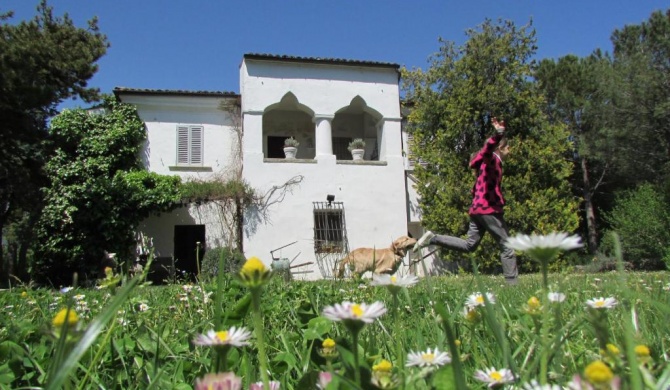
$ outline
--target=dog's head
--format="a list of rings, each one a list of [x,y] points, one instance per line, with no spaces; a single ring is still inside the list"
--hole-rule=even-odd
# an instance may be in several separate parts
[[[392,246],[394,253],[395,253],[401,256],[404,256],[406,249],[415,245],[417,241],[416,239],[406,236],[402,236],[393,241]]]

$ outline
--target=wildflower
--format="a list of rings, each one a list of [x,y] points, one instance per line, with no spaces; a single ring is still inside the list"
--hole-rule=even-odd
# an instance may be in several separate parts
[[[250,288],[256,288],[261,286],[267,282],[273,273],[269,270],[268,270],[262,261],[256,257],[250,257],[245,263],[239,273],[239,277],[244,285]]]
[[[141,312],[147,311],[149,308],[149,306],[145,303],[140,303],[138,306],[138,310]]]
[[[483,382],[488,383],[488,387],[490,388],[512,382],[514,380],[514,376],[509,369],[502,369],[498,370],[492,367],[485,370],[477,370],[474,375],[475,379],[479,380]]]
[[[67,293],[73,289],[73,287],[64,287],[59,290],[59,291],[64,294]]]
[[[566,296],[565,294],[558,292],[549,292],[548,295],[548,299],[550,302],[559,303],[563,302],[565,300]]]
[[[376,388],[383,389],[389,389],[396,388],[398,384],[396,379],[392,373],[392,363],[387,360],[383,359],[382,361],[372,367],[372,377],[371,382]]]
[[[263,383],[264,382],[257,382],[250,385],[250,390],[264,390]],[[270,381],[269,384],[269,389],[267,390],[279,390],[280,388],[280,382],[276,381]]]
[[[648,357],[650,356],[650,352],[649,348],[645,345],[637,345],[634,350],[636,355],[639,357]]]
[[[586,302],[588,306],[594,309],[610,309],[617,305],[618,302],[612,297],[604,298],[600,297],[602,298],[597,298],[591,299]]]
[[[591,383],[595,385],[602,385],[610,383],[614,376],[612,371],[606,364],[598,360],[591,363],[585,368],[584,373],[585,378]]]
[[[26,291],[24,291],[21,293],[21,297],[24,298],[28,297],[28,295]]]
[[[74,295],[73,298],[78,301],[84,300],[85,296],[84,294],[76,294],[78,295]]]
[[[364,303],[358,304],[347,301],[324,308],[323,316],[333,321],[342,321],[346,324],[357,323],[363,323],[368,324],[373,323],[376,319],[385,314],[387,310],[382,302],[377,301],[369,305]]]
[[[206,333],[208,334],[199,334],[193,341],[194,345],[215,347],[224,346],[231,346],[240,347],[249,345],[248,339],[250,338],[251,334],[246,328],[237,328],[233,326],[228,331],[217,331],[211,330]]]
[[[384,286],[388,288],[391,293],[396,293],[400,291],[403,287],[406,288],[410,287],[418,283],[419,279],[417,276],[411,275],[403,276],[399,277],[393,276],[386,274],[379,275],[373,274],[373,279],[371,283],[372,286]]]
[[[325,389],[332,380],[332,374],[329,372],[319,372],[318,376],[317,387],[320,389]]]
[[[335,358],[338,354],[338,353],[335,347],[336,347],[336,342],[332,339],[330,338],[326,338],[322,343],[322,348],[319,349],[319,354],[326,359],[331,359]]]
[[[55,316],[52,321],[53,326],[57,328],[61,328],[67,323],[70,327],[74,326],[78,323],[79,319],[76,313],[73,309],[62,309]]]
[[[242,386],[242,378],[238,377],[233,372],[227,372],[223,373],[212,373],[206,374],[204,377],[196,379],[195,390],[209,390],[213,389],[222,390],[241,390]]]
[[[467,306],[465,306],[463,311],[463,315],[466,320],[467,321],[473,324],[474,324],[478,323],[481,319],[481,315],[475,308],[471,308]]]
[[[508,248],[525,252],[533,258],[539,261],[548,261],[558,254],[562,250],[570,250],[580,248],[582,245],[580,237],[576,235],[570,236],[565,232],[557,233],[555,232],[548,235],[539,235],[533,234],[529,236],[521,234],[508,238],[505,244]]]
[[[479,306],[485,306],[485,299],[483,294],[479,292],[472,294],[466,299],[465,305],[470,308],[473,309]],[[486,293],[486,298],[491,304],[495,304],[495,296],[491,293]]]
[[[620,350],[619,349],[616,345],[609,343],[606,345],[607,352],[612,355],[618,355],[620,354]]]
[[[425,367],[432,366],[437,367],[442,366],[451,362],[451,356],[446,352],[442,352],[435,348],[432,351],[429,347],[425,352],[410,352],[407,356],[407,361],[406,366],[409,367],[414,366]]]
[[[538,298],[534,296],[532,296],[527,302],[525,306],[525,310],[528,314],[533,315],[539,314],[542,306]]]
[[[535,380],[532,380],[532,381],[525,384],[520,388],[523,390],[562,390],[562,387],[558,385],[553,385],[549,384],[541,385]]]

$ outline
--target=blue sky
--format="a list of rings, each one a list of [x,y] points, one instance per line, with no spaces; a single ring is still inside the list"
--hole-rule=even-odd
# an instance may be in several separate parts
[[[522,27],[532,19],[537,35],[537,58],[556,58],[569,54],[585,56],[597,48],[611,52],[610,35],[615,29],[647,20],[653,11],[670,9],[669,0],[413,0],[70,0],[49,0],[56,16],[66,13],[81,27],[93,16],[98,16],[101,31],[107,35],[112,46],[99,62],[99,70],[89,84],[107,92],[118,86],[138,88],[225,91],[239,92],[239,65],[244,53],[258,53],[365,60],[397,63],[408,68],[427,67],[427,58],[439,48],[438,38],[463,44],[467,29],[476,27],[486,19],[507,19]],[[0,3],[0,12],[15,11],[14,22],[34,17],[38,0],[5,0]]]

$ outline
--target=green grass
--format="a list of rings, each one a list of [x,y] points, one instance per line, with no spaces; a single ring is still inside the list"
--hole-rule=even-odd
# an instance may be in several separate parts
[[[407,352],[436,347],[449,352],[449,333],[461,359],[457,369],[471,389],[487,387],[473,378],[475,370],[491,367],[513,369],[519,384],[535,379],[564,384],[595,360],[604,360],[628,388],[642,388],[631,373],[639,364],[634,355],[626,354],[639,344],[649,346],[653,362],[645,365],[655,378],[665,370],[670,333],[670,274],[664,273],[551,274],[548,278],[553,289],[567,294],[564,303],[548,308],[540,275],[522,275],[518,286],[505,286],[502,277],[447,276],[426,278],[398,295],[398,307],[394,307],[391,294],[384,288],[365,286],[349,281],[285,282],[275,276],[262,292],[261,303],[265,339],[272,380],[281,381],[282,389],[311,388],[298,386],[328,367],[317,351],[323,338],[334,338],[340,347],[340,357],[333,362],[333,369],[345,382],[351,372],[351,338],[344,326],[319,318],[324,307],[345,301],[361,303],[385,302],[390,312],[362,330],[358,340],[363,382],[368,383],[371,367],[385,358],[394,364],[394,374],[407,389],[441,388],[438,378],[451,378],[457,367],[432,371],[397,366],[396,362],[405,360]],[[179,285],[92,290],[75,289],[65,294],[53,290],[21,288],[0,292],[0,305],[6,315],[0,316],[0,388],[50,387],[69,363],[71,369],[60,383],[65,388],[148,389],[191,389],[198,378],[213,370],[216,354],[212,349],[193,346],[192,338],[215,327],[244,326],[253,329],[247,290],[226,278],[222,281],[221,304],[215,303],[216,284],[206,284],[186,287]],[[227,357],[228,369],[243,377],[245,385],[261,380],[258,368],[258,350],[252,339],[252,345],[231,351]],[[71,341],[59,340],[53,335],[51,322],[55,314],[70,303],[80,316],[80,330]],[[483,290],[493,293],[497,302],[481,310],[482,320],[472,324],[463,316],[464,302],[470,294]],[[599,297],[615,297],[620,303],[595,320],[586,308],[586,300]],[[535,295],[544,307],[534,315],[528,314],[528,300]],[[620,354],[601,356],[601,346],[610,343],[618,347]],[[78,350],[74,361],[56,357]]]

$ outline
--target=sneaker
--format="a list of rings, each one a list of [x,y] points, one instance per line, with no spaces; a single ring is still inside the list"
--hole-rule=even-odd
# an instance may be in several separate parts
[[[413,252],[415,252],[424,247],[430,245],[431,240],[435,237],[435,236],[434,232],[428,231],[422,235],[413,248]]]

